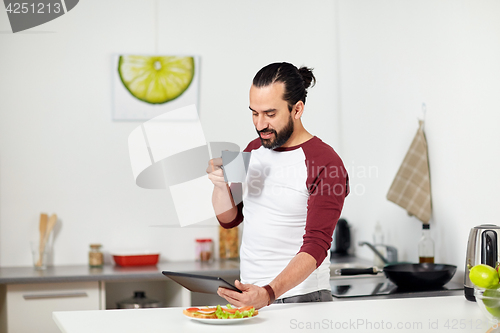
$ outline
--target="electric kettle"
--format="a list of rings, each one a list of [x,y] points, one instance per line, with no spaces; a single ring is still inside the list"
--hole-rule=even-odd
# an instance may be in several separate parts
[[[474,292],[474,286],[470,280],[468,272],[474,266],[480,264],[486,264],[496,269],[497,264],[500,260],[499,258],[500,250],[500,227],[496,225],[484,224],[475,227],[470,230],[467,247],[465,266],[464,283],[464,294],[466,299],[470,301],[475,301]]]
[[[337,224],[333,233],[331,249],[331,253],[332,257],[341,257],[349,255],[348,252],[351,244],[351,240],[350,227],[345,219],[342,218],[338,220]]]

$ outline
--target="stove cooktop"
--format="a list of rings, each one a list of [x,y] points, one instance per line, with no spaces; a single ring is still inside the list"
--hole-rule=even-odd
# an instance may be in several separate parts
[[[370,296],[393,295],[415,294],[416,297],[420,293],[428,293],[430,292],[438,294],[441,292],[446,292],[452,290],[463,290],[463,284],[451,281],[440,288],[435,289],[417,290],[401,290],[393,283],[387,279],[368,279],[356,280],[351,280],[336,281],[331,280],[332,295],[337,298],[362,297]]]

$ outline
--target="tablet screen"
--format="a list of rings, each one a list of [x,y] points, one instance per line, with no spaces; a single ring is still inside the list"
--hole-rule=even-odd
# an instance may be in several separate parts
[[[217,294],[217,289],[221,287],[236,291],[242,294],[242,291],[237,288],[223,279],[219,277],[198,275],[186,273],[182,273],[167,271],[162,271],[162,274],[168,277],[181,285],[191,291],[194,292]]]

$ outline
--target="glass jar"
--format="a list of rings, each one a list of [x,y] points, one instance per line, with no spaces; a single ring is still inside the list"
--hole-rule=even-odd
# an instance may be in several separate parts
[[[89,258],[89,266],[92,268],[102,268],[104,263],[104,258],[103,254],[100,249],[101,249],[102,245],[100,244],[92,244],[90,245]]]
[[[213,243],[212,239],[196,239],[196,247],[195,252],[197,261],[205,262],[209,262],[213,260]]]
[[[237,259],[239,256],[239,239],[238,228],[236,227],[230,229],[226,229],[219,225],[219,257],[222,259]]]

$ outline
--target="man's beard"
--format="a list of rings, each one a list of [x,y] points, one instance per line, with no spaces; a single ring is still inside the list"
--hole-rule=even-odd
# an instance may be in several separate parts
[[[294,129],[294,125],[291,115],[289,121],[285,127],[279,132],[277,132],[273,129],[268,129],[257,131],[261,140],[262,145],[266,148],[270,149],[274,149],[279,147],[286,143],[293,133]],[[274,139],[263,139],[260,137],[260,133],[268,133],[271,132],[274,134]]]

